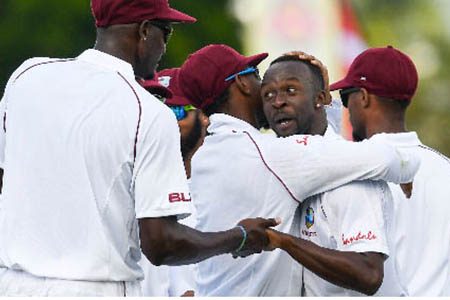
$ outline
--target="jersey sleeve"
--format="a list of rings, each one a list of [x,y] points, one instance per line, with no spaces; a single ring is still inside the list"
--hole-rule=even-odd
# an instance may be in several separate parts
[[[4,157],[5,151],[6,131],[6,97],[4,96],[1,101],[0,104],[0,168],[4,169],[4,163],[5,155]]]
[[[383,182],[362,181],[348,184],[326,193],[322,204],[330,226],[331,234],[334,238],[337,244],[337,250],[343,251],[366,252],[377,252],[389,255],[384,209],[384,204],[388,201],[392,201],[388,186]]]
[[[420,164],[420,158],[407,148],[398,148],[379,140],[367,140],[359,143],[342,140],[327,139],[321,136],[298,135],[285,138],[274,138],[265,136],[257,137],[250,136],[254,142],[264,163],[289,192],[294,199],[300,202],[309,197],[335,188],[353,181],[368,180],[381,180],[399,183],[403,183],[411,181]]]
[[[138,141],[136,145],[136,154],[134,168],[134,186],[136,217],[138,218],[159,217],[177,215],[180,219],[189,215],[191,211],[191,199],[187,183],[186,175],[180,149],[180,139],[179,128],[175,118],[169,109],[164,107],[159,115],[148,122],[144,119],[139,130]],[[142,115],[145,119],[145,110]]]

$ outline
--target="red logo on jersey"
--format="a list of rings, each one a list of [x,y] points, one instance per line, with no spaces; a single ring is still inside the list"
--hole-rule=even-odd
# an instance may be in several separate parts
[[[302,144],[306,146],[308,141],[309,136],[306,136],[302,137],[302,139],[296,139],[296,141],[298,144]]]
[[[350,244],[359,240],[374,240],[377,238],[375,234],[374,234],[370,231],[366,234],[362,234],[360,230],[356,236],[351,236],[347,238],[344,237],[344,234],[342,234],[342,243],[345,245]]]
[[[188,192],[188,197],[186,197],[185,193],[170,193],[168,196],[169,202],[173,203],[174,202],[190,202],[191,200],[190,194]]]

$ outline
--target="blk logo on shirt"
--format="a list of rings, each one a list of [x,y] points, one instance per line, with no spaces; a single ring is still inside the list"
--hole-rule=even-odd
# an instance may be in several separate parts
[[[170,193],[168,196],[169,202],[173,203],[174,202],[190,202],[191,200],[190,194],[189,193],[186,197],[185,193]]]

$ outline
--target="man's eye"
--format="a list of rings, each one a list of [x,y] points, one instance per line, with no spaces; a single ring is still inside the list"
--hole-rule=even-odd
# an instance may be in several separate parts
[[[266,100],[270,100],[274,97],[275,93],[270,91],[269,92],[265,92],[263,95],[263,98]]]
[[[288,87],[286,90],[288,94],[295,94],[297,91],[297,89],[293,87]]]

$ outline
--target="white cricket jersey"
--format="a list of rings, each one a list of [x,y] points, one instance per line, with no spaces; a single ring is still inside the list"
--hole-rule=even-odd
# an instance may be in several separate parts
[[[419,164],[419,160],[408,153],[376,141],[357,143],[340,140],[327,140],[321,136],[294,136],[286,138],[277,138],[273,135],[261,133],[246,122],[224,114],[213,114],[210,118],[209,135],[194,156],[192,162],[192,179],[191,190],[198,216],[198,230],[224,230],[234,225],[243,218],[252,217],[282,217],[282,223],[276,229],[298,236],[300,232],[300,215],[295,213],[299,203],[308,197],[337,187],[355,180],[375,179],[402,182],[411,179]],[[276,250],[270,253],[265,253],[235,260],[229,255],[223,255],[211,258],[198,264],[198,280],[199,296],[299,296],[301,289],[301,268],[284,251]]]
[[[365,252],[376,252],[389,255],[385,222],[385,206],[392,202],[392,196],[386,183],[381,181],[366,181],[353,182],[321,194],[310,197],[301,204],[301,237],[323,247],[340,251]],[[356,291],[340,287],[325,280],[304,267],[303,281],[304,285],[304,296],[332,296],[336,297],[359,296],[365,296]],[[324,136],[328,139],[341,139],[341,137],[335,134],[332,129],[328,128]]]
[[[191,191],[197,214],[197,229],[201,230],[218,231],[225,230],[236,225],[241,219],[249,217],[282,217],[282,222],[276,229],[293,234],[299,233],[299,223],[294,218],[298,203],[291,198],[286,190],[266,167],[252,141],[243,131],[249,132],[253,135],[262,134],[248,123],[224,114],[213,114],[210,118],[209,135],[192,159]],[[254,255],[244,258],[234,259],[228,254],[213,257],[198,263],[198,296],[299,296],[301,289],[301,267],[294,263],[288,253],[278,250]]]
[[[0,259],[6,267],[24,271],[37,276],[73,280],[102,281],[133,281],[144,277],[138,263],[141,253],[136,219],[175,215],[184,216],[190,213],[189,194],[180,149],[179,129],[172,111],[136,83],[131,65],[113,56],[91,49],[72,59],[35,58],[26,61],[13,74],[8,82],[2,102],[0,140],[0,164],[5,169],[0,220]]]
[[[413,182],[412,195],[408,200],[399,186],[390,184],[394,199],[394,204],[389,218],[391,221],[389,231],[391,232],[389,241],[391,252],[390,258],[386,261],[385,268],[384,282],[376,296],[450,296],[450,160],[435,150],[422,144],[415,132],[387,134],[376,134],[381,138],[395,146],[409,147],[421,158],[422,162]]]

